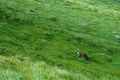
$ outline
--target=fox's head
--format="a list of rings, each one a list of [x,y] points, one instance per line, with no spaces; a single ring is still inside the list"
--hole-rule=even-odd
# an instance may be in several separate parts
[[[80,49],[77,49],[77,52],[80,52]]]

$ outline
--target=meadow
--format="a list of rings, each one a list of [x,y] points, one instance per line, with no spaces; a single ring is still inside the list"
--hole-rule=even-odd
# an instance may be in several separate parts
[[[0,80],[119,80],[120,78],[120,8],[120,4],[119,0],[0,0]],[[76,51],[79,47],[81,51],[82,51],[87,53],[90,57],[90,61],[87,61],[83,58],[79,58],[76,53]]]

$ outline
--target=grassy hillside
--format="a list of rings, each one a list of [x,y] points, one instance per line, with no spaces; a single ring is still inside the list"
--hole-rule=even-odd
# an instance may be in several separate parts
[[[120,78],[120,38],[120,4],[119,0],[103,0],[97,1],[99,0],[0,0],[0,58],[0,80],[55,80],[112,80],[119,80]],[[91,59],[87,61],[83,58],[79,58],[75,52],[78,47],[84,52],[88,53]]]

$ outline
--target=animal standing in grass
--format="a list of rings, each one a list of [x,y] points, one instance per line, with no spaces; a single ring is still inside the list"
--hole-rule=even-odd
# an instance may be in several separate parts
[[[87,60],[89,60],[90,59],[88,55],[85,53],[80,51],[80,49],[77,49],[77,53],[79,57],[83,57]]]

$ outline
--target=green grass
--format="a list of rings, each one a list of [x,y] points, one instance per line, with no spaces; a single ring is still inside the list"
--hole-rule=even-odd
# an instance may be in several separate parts
[[[36,80],[42,80],[40,79],[51,80],[55,79],[64,80],[69,79],[69,80],[73,79],[77,80],[75,79],[88,79],[88,78],[81,74],[74,73],[67,71],[63,69],[59,69],[57,66],[53,67],[48,65],[44,62],[43,61],[37,62],[32,62],[28,60],[30,59],[24,59],[24,61],[22,61],[18,58],[22,57],[20,56],[6,57],[0,56],[0,60],[1,58],[0,62],[1,62],[0,66],[4,66],[5,70],[1,69],[0,75],[0,79],[3,80],[5,79],[10,80],[22,80],[20,79],[25,80],[29,79]],[[7,64],[6,66],[4,65]]]
[[[8,0],[0,0],[0,53],[1,57],[0,62],[1,62],[0,69],[0,79],[3,80],[7,79],[8,80],[26,80],[28,77],[31,80],[54,80],[52,79],[59,80],[119,80],[120,70],[119,71],[120,65],[120,38],[115,36],[120,36],[120,8],[119,4],[120,4],[117,0],[99,0],[101,1],[95,0]],[[87,54],[91,57],[91,61],[85,61],[84,58],[78,58],[75,52],[78,47],[84,52],[89,53]],[[17,58],[16,58],[16,54],[30,58],[22,62]]]

